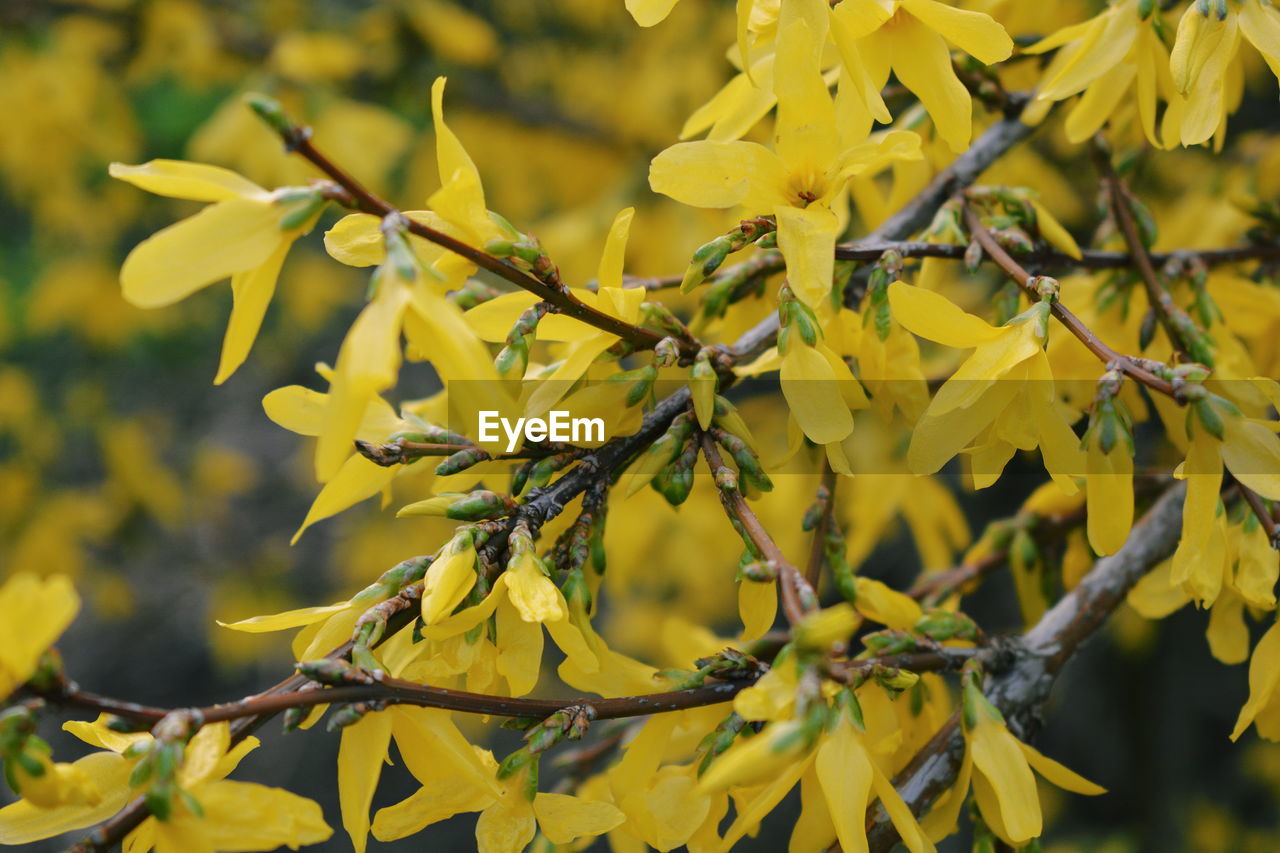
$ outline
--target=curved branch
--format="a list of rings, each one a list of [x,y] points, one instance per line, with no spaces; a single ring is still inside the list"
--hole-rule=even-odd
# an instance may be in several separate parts
[[[1116,364],[1124,373],[1153,390],[1171,397],[1176,397],[1172,384],[1152,373],[1131,357],[1117,352],[1104,342],[1058,299],[1054,299],[1051,305],[1052,315],[1105,364]],[[986,253],[1036,302],[1043,297],[1031,283],[1033,277],[1000,245],[992,234],[981,222],[977,213],[967,204],[964,209],[965,220],[970,233]]]

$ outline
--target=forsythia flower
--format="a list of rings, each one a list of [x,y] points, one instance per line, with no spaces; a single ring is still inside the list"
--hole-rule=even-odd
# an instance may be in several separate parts
[[[228,723],[222,722],[203,727],[185,747],[183,763],[177,772],[177,785],[199,804],[200,815],[190,809],[182,797],[175,797],[169,819],[147,818],[123,840],[125,849],[139,853],[155,849],[163,853],[216,853],[220,851],[267,850],[286,845],[293,849],[325,841],[332,833],[315,802],[282,790],[253,783],[229,781],[224,779],[259,742],[251,736],[232,748]],[[65,728],[92,745],[111,750],[90,755],[74,764],[96,780],[105,795],[100,803],[64,805],[41,811],[22,801],[0,809],[0,843],[17,844],[50,837],[97,823],[115,813],[130,799],[129,778],[138,759],[121,754],[134,744],[141,747],[153,742],[148,734],[122,735],[109,729],[101,717],[95,724],[69,722]]]
[[[464,812],[480,811],[475,832],[479,853],[520,853],[532,840],[539,829],[551,844],[568,844],[576,839],[597,837],[622,824],[626,816],[612,804],[569,795],[529,791],[528,771],[522,768],[505,779],[497,779],[498,765],[489,751],[469,746],[467,751],[422,752],[413,771],[423,787],[407,799],[377,812],[372,827],[373,835],[382,842],[407,837],[436,822]]]
[[[824,342],[817,318],[813,311],[784,292],[779,309],[782,327],[778,340],[777,351],[780,356],[779,375],[782,391],[792,415],[806,437],[826,448],[828,458],[836,472],[852,474],[841,444],[854,430],[852,410],[866,408],[869,402],[861,386],[844,360]]]
[[[1251,723],[1255,725],[1260,736],[1270,741],[1280,741],[1280,623],[1273,622],[1271,626],[1259,641],[1250,660],[1249,675],[1249,698],[1240,713],[1231,736],[1233,741],[1238,739]]]
[[[773,151],[755,142],[711,140],[680,143],[661,152],[650,165],[650,185],[656,191],[695,207],[726,208],[742,205],[754,213],[770,213],[776,216],[778,245],[787,261],[789,284],[802,300],[816,309],[832,288],[834,245],[841,226],[833,204],[851,176],[873,173],[894,160],[919,159],[919,136],[908,131],[893,131],[867,141],[840,139],[834,107],[819,69],[820,52],[825,39],[825,15],[816,19],[824,29],[817,30],[797,11],[789,11],[803,3],[786,3],[779,24],[775,85],[778,107]]]
[[[966,743],[966,751],[956,785],[922,822],[935,839],[954,826],[957,814],[971,783],[975,800],[987,826],[1007,844],[1018,847],[1041,834],[1043,819],[1032,769],[1058,787],[1083,795],[1099,795],[1106,791],[1019,740],[1009,731],[1000,712],[983,696],[980,689],[966,678],[964,697],[963,727]]]
[[[1238,101],[1241,75],[1237,55],[1242,34],[1262,55],[1275,75],[1280,79],[1280,9],[1263,0],[1220,0],[1214,3],[1199,0],[1189,4],[1180,21],[1170,63],[1174,83],[1186,97],[1185,114],[1181,116],[1180,135],[1183,145],[1193,145],[1207,140],[1225,126],[1227,111]]]
[[[613,220],[598,267],[598,308],[634,326],[639,320],[640,305],[645,295],[643,289],[623,289],[622,282],[624,255],[635,208],[626,208],[618,213]],[[549,373],[539,377],[539,383],[530,395],[525,407],[525,414],[530,417],[541,417],[557,403],[604,352],[618,340],[617,336],[603,332],[596,332],[571,346],[563,360]]]
[[[1212,605],[1222,586],[1222,568],[1226,555],[1225,519],[1218,512],[1222,473],[1224,465],[1240,483],[1267,499],[1280,501],[1280,438],[1262,423],[1243,417],[1235,405],[1222,398],[1207,394],[1192,403],[1188,421],[1189,444],[1186,458],[1175,475],[1188,481],[1183,517],[1182,534],[1173,558],[1172,582],[1183,585],[1195,600]]]
[[[274,292],[280,269],[293,242],[310,230],[324,203],[317,190],[310,188],[285,188],[270,192],[230,170],[202,164],[167,160],[154,160],[136,167],[113,162],[109,174],[155,194],[212,203],[199,213],[158,232],[132,249],[120,272],[124,298],[141,307],[159,307],[172,304],[217,281],[230,276],[234,300],[215,383],[222,384],[247,357]]]
[[[1096,133],[1116,110],[1132,102],[1125,97],[1136,84],[1136,103],[1143,132],[1152,145],[1163,149],[1175,144],[1177,135],[1176,118],[1182,111],[1182,98],[1174,87],[1169,68],[1169,54],[1152,21],[1141,17],[1139,0],[1122,0],[1087,22],[1063,28],[1026,49],[1032,55],[1058,48],[1046,69],[1036,95],[1036,103],[1025,119],[1034,122],[1044,115],[1053,103],[1083,92],[1083,96],[1068,114],[1064,130],[1072,142],[1083,142]],[[1169,104],[1161,132],[1156,131],[1157,95]]]
[[[944,140],[957,153],[967,148],[971,137],[972,102],[968,91],[955,75],[947,40],[986,65],[1009,58],[1014,44],[1002,26],[986,14],[952,7],[936,0],[861,0],[835,5],[830,12],[832,31],[847,74],[855,83],[854,90],[867,111],[883,124],[891,120],[881,95],[891,69],[901,83],[918,97]]]
[[[972,453],[975,485],[983,487],[995,481],[1014,450],[1040,447],[1048,472],[1069,493],[1077,488],[1072,478],[1085,470],[1076,437],[1057,409],[1052,373],[1044,349],[1050,304],[1043,300],[999,328],[959,309],[939,294],[895,281],[888,290],[894,316],[911,332],[954,348],[975,348],[974,353],[948,378],[916,425],[908,452],[908,462],[914,473],[935,473],[959,451]]]
[[[791,836],[792,850],[824,849],[838,840],[843,849],[853,851],[867,849],[865,818],[867,807],[879,798],[911,853],[931,853],[935,849],[875,758],[874,744],[869,744],[856,699],[848,695],[846,707],[837,706],[827,727],[813,740],[810,723],[791,717],[794,708],[795,668],[782,663],[737,697],[734,709],[748,720],[769,720],[761,733],[733,745],[710,765],[697,784],[697,792],[706,795],[732,789],[738,799],[738,817],[727,831],[718,849],[727,851],[776,806],[796,783],[801,781],[803,812]],[[821,805],[809,805],[815,793]]]
[[[309,526],[383,491],[396,476],[408,470],[406,466],[380,466],[359,454],[352,454],[318,493],[290,544],[295,544]],[[318,437],[324,430],[324,414],[328,404],[328,395],[297,385],[277,389],[266,395],[262,402],[264,411],[273,422],[297,434]],[[382,443],[398,432],[415,430],[411,423],[397,416],[388,403],[382,397],[374,395],[367,403],[355,438],[375,443]],[[332,379],[334,371],[325,364],[317,367],[323,378]]]
[[[80,600],[70,580],[62,574],[42,579],[25,572],[14,575],[0,587],[0,702],[32,676],[43,654],[72,622],[80,607]]]

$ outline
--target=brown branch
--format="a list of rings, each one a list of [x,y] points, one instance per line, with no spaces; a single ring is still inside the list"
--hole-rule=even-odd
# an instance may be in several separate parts
[[[1112,165],[1108,150],[1100,137],[1096,137],[1090,151],[1109,197],[1109,207],[1130,252],[1146,291],[1149,304],[1175,350],[1185,355],[1187,348],[1173,319],[1177,309],[1167,289],[1162,285],[1147,249],[1142,240],[1129,205],[1130,193]]]
[[[822,476],[817,495],[817,502],[820,507],[820,515],[813,530],[809,557],[804,577],[814,591],[820,586],[821,573],[826,557],[826,537],[830,528],[835,499],[836,473],[824,459]]]
[[[1131,357],[1118,353],[1104,342],[1058,299],[1054,299],[1051,305],[1052,315],[1105,364],[1116,364],[1124,373],[1155,391],[1177,399],[1173,385],[1148,370]],[[972,237],[978,241],[987,255],[1036,302],[1042,298],[1032,282],[1033,277],[1001,246],[982,222],[972,207],[966,204],[964,210],[967,227]]]
[[[758,519],[735,484],[728,483],[721,472],[732,472],[725,464],[712,437],[704,432],[701,439],[703,453],[716,483],[722,505],[737,529],[778,572],[783,608],[788,620],[793,626],[799,623],[808,612],[816,608],[817,598],[813,588],[798,568],[788,560]]]
[[[1271,511],[1264,502],[1260,495],[1242,483],[1237,481],[1241,495],[1261,525],[1273,548],[1280,549],[1280,523],[1275,518]]]
[[[886,250],[896,251],[905,258],[934,258],[963,261],[967,247],[963,245],[909,241],[886,241],[878,243],[857,243],[836,245],[835,257],[840,260],[877,260]],[[1017,253],[1015,257],[1022,263],[1042,268],[1061,268],[1106,269],[1131,267],[1135,262],[1135,256],[1127,252],[1083,249],[1079,259],[1051,249]],[[1172,260],[1197,259],[1207,266],[1245,262],[1253,260],[1266,261],[1280,260],[1280,245],[1245,245],[1239,246],[1199,250],[1182,250],[1147,254],[1153,264],[1162,265]],[[675,284],[680,284],[677,276]]]
[[[353,209],[379,217],[401,216],[409,233],[429,241],[465,258],[479,267],[535,295],[554,306],[556,311],[626,340],[638,349],[651,349],[661,340],[662,336],[619,319],[585,304],[565,288],[558,288],[500,258],[431,227],[404,216],[400,210],[374,193],[317,148],[311,137],[310,129],[295,125],[278,111],[274,118],[268,120],[284,140],[288,149],[304,158],[344,190],[349,198],[334,196],[333,199]]]
[[[836,245],[834,254],[837,260],[876,261],[887,251],[895,251],[904,258],[931,258],[962,261],[967,247],[962,245],[911,240],[875,240],[866,239]],[[1019,252],[1012,255],[1023,264],[1041,269],[1064,269],[1075,268],[1093,270],[1126,268],[1135,265],[1135,256],[1128,252],[1087,249],[1082,249],[1080,259],[1058,251],[1038,249],[1030,252]],[[1172,261],[1194,259],[1207,266],[1255,261],[1270,262],[1280,261],[1280,245],[1251,244],[1210,249],[1188,249],[1165,252],[1147,252],[1151,263],[1158,267]],[[623,286],[656,291],[678,287],[682,282],[682,275],[652,277],[627,276]],[[769,275],[785,269],[781,257],[762,254],[742,263],[755,265],[754,275]],[[727,275],[740,275],[743,267],[734,265],[706,278],[709,285]]]

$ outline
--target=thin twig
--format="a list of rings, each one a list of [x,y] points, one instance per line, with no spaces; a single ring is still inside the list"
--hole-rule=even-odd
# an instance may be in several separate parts
[[[703,432],[701,441],[703,454],[716,481],[721,503],[735,525],[757,550],[778,572],[783,608],[788,620],[793,626],[799,623],[808,612],[816,608],[816,595],[813,588],[798,568],[787,559],[745,500],[739,489],[725,484],[719,474],[722,469],[728,470],[714,441],[709,434]]]
[[[288,148],[308,161],[347,192],[349,198],[333,198],[352,208],[382,218],[393,215],[402,217],[409,232],[455,253],[482,268],[552,304],[557,312],[574,318],[627,341],[639,349],[651,349],[661,340],[662,336],[624,321],[585,304],[566,289],[556,288],[500,258],[431,227],[404,216],[400,210],[374,193],[317,148],[307,128],[296,127],[284,135]]]
[[[1124,373],[1155,391],[1176,399],[1176,395],[1172,384],[1148,370],[1131,357],[1120,354],[1104,342],[1057,298],[1051,304],[1052,315],[1105,364],[1116,363]],[[964,208],[966,222],[969,232],[981,245],[985,253],[1035,301],[1042,297],[1035,289],[1031,276],[998,242],[982,222],[971,206],[966,204]]]
[[[813,530],[809,559],[806,566],[805,577],[810,586],[815,590],[820,586],[821,572],[826,558],[826,538],[830,527],[835,499],[836,473],[824,459],[821,481],[818,490],[817,501],[821,509],[818,520]]]
[[[1129,204],[1130,194],[1111,162],[1108,150],[1100,138],[1095,138],[1095,143],[1091,148],[1092,156],[1108,195],[1113,217],[1123,237],[1146,290],[1150,307],[1175,350],[1184,355],[1187,348],[1173,319],[1177,309],[1168,291],[1161,283],[1151,257],[1141,238]]]

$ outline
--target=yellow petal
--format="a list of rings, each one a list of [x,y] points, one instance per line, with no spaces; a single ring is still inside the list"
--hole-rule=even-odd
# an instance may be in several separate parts
[[[1233,741],[1238,739],[1255,719],[1269,707],[1274,707],[1278,699],[1277,690],[1280,685],[1280,623],[1273,623],[1254,648],[1249,667],[1249,698],[1241,710],[1233,731],[1230,736]]]
[[[1263,56],[1271,67],[1272,73],[1280,77],[1280,12],[1272,5],[1265,5],[1261,2],[1244,2],[1239,8],[1240,15],[1239,24],[1242,33]]]
[[[246,359],[260,328],[268,306],[275,291],[276,283],[281,268],[292,243],[284,240],[272,255],[259,266],[232,276],[233,307],[226,331],[218,370],[214,380],[215,385],[221,385]]]
[[[505,798],[486,808],[481,814],[476,824],[476,837],[478,853],[520,853],[532,840],[536,832],[536,822],[531,803],[517,790],[507,794]]]
[[[141,307],[159,307],[171,304],[212,283],[266,263],[286,238],[279,226],[280,211],[269,204],[253,200],[234,198],[213,204],[194,215],[156,233],[133,248],[121,268],[121,280],[125,299]]]
[[[8,579],[0,588],[0,702],[30,677],[46,649],[53,644],[75,617],[80,607],[80,600],[69,578],[58,573],[43,579],[24,571]]]
[[[317,522],[335,515],[352,506],[378,494],[390,484],[399,471],[398,466],[380,466],[358,454],[353,454],[343,462],[337,473],[323,487],[312,503],[301,525],[292,537],[290,544],[295,544],[307,528]]]
[[[483,240],[497,235],[497,230],[489,216],[477,168],[458,138],[444,121],[443,100],[446,78],[438,76],[432,85],[432,108],[435,133],[438,170],[443,186],[429,199],[430,207],[446,220],[460,227],[471,230]]]
[[[538,793],[533,802],[533,809],[543,835],[553,844],[567,844],[579,838],[587,838],[599,836],[618,826],[626,820],[626,816],[610,802],[592,801],[573,796],[553,793]]]
[[[1033,199],[1030,203],[1036,212],[1037,226],[1041,235],[1048,243],[1074,259],[1078,260],[1082,257],[1080,248],[1072,236],[1042,203]]]
[[[474,547],[469,545],[450,553],[442,553],[429,567],[424,578],[424,592],[422,598],[423,618],[428,626],[434,625],[452,612],[474,586],[476,579],[474,564],[476,555]]]
[[[1223,418],[1224,438],[1221,448],[1222,459],[1226,466],[1241,483],[1266,498],[1280,501],[1280,437],[1259,423],[1234,416],[1227,416]]]
[[[778,604],[776,582],[760,582],[744,579],[739,583],[738,596],[739,615],[743,625],[741,641],[748,642],[759,638],[771,628],[776,618]]]
[[[894,57],[893,69],[903,84],[918,97],[933,121],[938,133],[953,151],[960,152],[968,147],[972,131],[972,102],[968,91],[958,79],[952,66],[950,52],[943,38],[910,15],[902,15],[894,27],[883,30],[887,37],[886,42]]]
[[[679,0],[626,0],[625,7],[640,27],[651,27],[663,21],[669,14]]]
[[[868,849],[865,824],[865,815],[872,785],[873,768],[865,748],[859,741],[851,723],[842,719],[835,732],[824,740],[817,752],[815,767],[841,847],[847,853],[865,853]]]
[[[1190,598],[1181,585],[1172,581],[1172,560],[1165,560],[1140,580],[1128,594],[1126,601],[1141,616],[1148,619],[1161,619],[1189,603]]]
[[[316,446],[315,457],[315,472],[318,482],[326,482],[335,476],[343,463],[354,452],[352,442],[357,436],[365,411],[377,395],[395,383],[402,358],[400,330],[410,296],[407,288],[389,277],[380,284],[378,294],[362,310],[348,331],[340,348],[325,414],[325,423]]]
[[[384,712],[373,712],[366,715],[357,722],[343,729],[338,753],[338,785],[343,824],[357,853],[364,853],[367,843],[370,823],[369,810],[384,760],[388,752],[391,733],[391,714]]]
[[[271,420],[280,426],[298,434],[312,436],[319,435],[323,427],[324,408],[327,402],[327,395],[299,385],[293,385],[277,389],[267,394],[263,400],[264,411]]]
[[[940,416],[935,416],[930,407],[917,423],[908,448],[908,465],[913,474],[933,474],[970,443],[1003,412],[1020,391],[1019,383],[1011,380],[991,381],[989,390],[980,396],[975,403],[966,407],[953,409]],[[965,380],[964,384],[972,386],[978,384],[974,380]],[[981,470],[992,470],[985,464]]]
[[[251,181],[228,169],[199,163],[162,159],[156,159],[136,166],[117,163],[110,164],[108,171],[111,176],[158,195],[204,202],[216,202],[239,197],[266,197],[266,191]]]
[[[1087,497],[1087,526],[1090,545],[1098,555],[1114,554],[1126,542],[1132,524],[1134,508],[1133,489],[1133,461],[1122,441],[1117,441],[1110,454],[1104,454],[1096,440],[1091,440],[1087,452],[1088,477],[1086,481]]]
[[[85,774],[101,793],[101,800],[95,805],[64,805],[46,809],[38,808],[24,800],[0,808],[0,845],[22,845],[92,826],[109,818],[121,810],[133,795],[127,782],[136,762],[126,760],[112,752],[96,752],[74,762],[74,766]]]
[[[853,418],[848,408],[842,404],[832,405],[832,401],[841,399],[840,390],[828,361],[821,353],[799,340],[797,334],[782,361],[780,376],[783,393],[792,414],[806,435],[815,443],[824,444],[842,440],[853,430]]]
[[[889,587],[877,580],[860,576],[856,578],[857,599],[855,607],[869,619],[894,629],[909,630],[918,622],[922,615],[920,604],[910,597]]]
[[[258,616],[232,623],[217,622],[222,627],[248,633],[263,633],[299,627],[316,623],[334,614],[351,608],[351,604],[345,601],[327,606],[308,607],[265,616]]]
[[[1028,744],[1018,740],[1018,744],[1031,767],[1048,781],[1058,787],[1078,794],[1094,796],[1106,793],[1106,789],[1088,780],[1056,761],[1044,755]]]
[[[342,217],[324,236],[325,249],[333,258],[346,265],[358,267],[375,266],[385,261],[385,248],[380,218],[369,214],[355,213]],[[410,234],[408,238],[409,245],[424,266],[429,266],[444,254],[445,250],[423,239]],[[410,219],[438,230],[451,231],[449,224],[433,211],[412,210],[401,212]]]
[[[198,799],[205,813],[201,831],[215,850],[262,850],[285,846],[291,849],[323,842],[332,835],[332,830],[325,821],[318,803],[285,790],[247,782],[224,781],[206,787],[200,791]]]
[[[631,225],[635,211],[634,207],[628,207],[618,213],[612,222],[601,257],[597,273],[598,288],[622,288],[626,246]]]
[[[935,847],[908,806],[894,787],[892,783],[874,764],[872,770],[873,789],[880,799],[894,826],[898,829],[903,845],[907,847],[909,853],[935,853]]]
[[[784,185],[783,171],[775,154],[757,143],[741,141],[704,141],[677,143],[659,153],[651,163],[649,177],[651,188],[684,204],[705,208],[726,208],[750,202],[761,205],[761,212],[772,207],[775,201],[784,201],[780,187]]]
[[[455,779],[440,778],[421,788],[405,800],[377,811],[372,824],[372,834],[380,841],[391,841],[414,835],[432,824],[465,812],[483,810],[493,802],[493,796],[484,790],[457,784]]]
[[[947,40],[983,63],[988,65],[1005,60],[1012,54],[1013,43],[1003,26],[986,14],[952,7],[933,0],[902,0],[901,6],[931,29],[943,35]]]
[[[799,298],[811,307],[817,309],[829,295],[833,284],[834,254],[835,242],[840,230],[839,220],[834,211],[822,204],[812,204],[804,209],[781,204],[775,208],[778,246],[786,260],[788,282]]]
[[[992,787],[999,804],[999,815],[1013,842],[1022,843],[1041,834],[1042,818],[1034,778],[1017,740],[1001,723],[983,717],[969,734],[969,745],[975,767]]]
[[[517,697],[527,695],[536,685],[540,675],[542,651],[544,643],[542,629],[539,623],[525,621],[517,609],[507,599],[499,602],[496,611],[497,672],[507,680],[511,695]]]
[[[893,318],[914,334],[950,347],[965,349],[975,347],[1002,335],[1001,328],[992,326],[981,319],[962,310],[940,294],[899,281],[889,284],[889,297]]]
[[[1221,592],[1213,603],[1206,632],[1206,636],[1211,654],[1221,663],[1232,665],[1244,662],[1249,657],[1249,631],[1244,619],[1244,601],[1235,590],[1228,587]]]
[[[514,568],[506,571],[507,585],[511,601],[526,622],[556,621],[565,617],[566,613],[556,586],[540,569],[533,555],[526,555]]]

